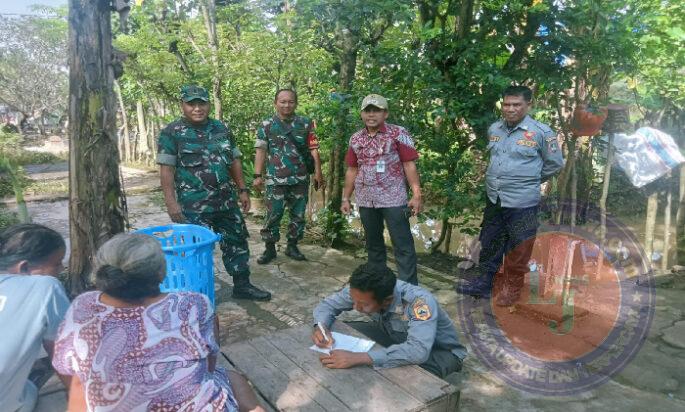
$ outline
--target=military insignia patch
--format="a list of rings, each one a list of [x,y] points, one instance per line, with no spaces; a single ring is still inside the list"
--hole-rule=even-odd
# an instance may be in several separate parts
[[[490,136],[489,139],[490,142],[498,142],[500,139],[500,137],[498,136]]]
[[[413,317],[418,320],[424,321],[430,319],[431,315],[430,308],[426,302],[423,299],[419,298],[414,301],[412,307]]]
[[[533,140],[531,139],[535,136],[535,132],[531,131],[527,131],[525,132],[524,133],[524,137],[528,140]]]

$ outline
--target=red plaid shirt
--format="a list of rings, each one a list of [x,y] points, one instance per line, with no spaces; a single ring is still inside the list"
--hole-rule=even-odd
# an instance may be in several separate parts
[[[403,167],[403,162],[416,160],[418,156],[412,137],[406,129],[392,124],[383,124],[375,136],[370,136],[366,128],[361,129],[350,138],[346,160],[347,166],[359,168],[355,183],[355,196],[358,207],[378,208],[399,207],[407,204],[407,193],[406,180]]]

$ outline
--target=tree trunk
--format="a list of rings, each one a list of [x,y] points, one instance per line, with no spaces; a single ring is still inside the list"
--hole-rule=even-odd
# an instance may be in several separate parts
[[[111,12],[110,1],[69,0],[69,134],[70,138],[69,165],[70,200],[69,204],[70,242],[71,250],[69,268],[71,293],[75,294],[84,290],[87,284],[86,280],[91,270],[91,258],[99,247],[112,236],[124,230],[124,216],[122,206],[122,195],[119,175],[116,132],[116,105],[113,91]]]
[[[331,149],[330,163],[332,162],[330,169],[332,173],[332,183],[330,193],[329,215],[326,227],[326,231],[332,241],[332,246],[340,246],[342,242],[342,232],[344,219],[341,218],[339,210],[341,205],[344,180],[344,156],[349,134],[347,119],[349,111],[349,105],[344,101],[336,117],[337,131],[334,144]],[[341,67],[339,80],[340,92],[343,96],[351,94],[353,82],[355,78],[358,48],[358,39],[347,30],[341,30],[343,40],[344,49],[340,56]]]
[[[201,7],[208,38],[208,44],[210,52],[212,67],[212,95],[214,106],[214,114],[216,119],[223,120],[221,97],[221,79],[218,54],[219,54],[219,48],[216,23],[216,8],[214,0],[205,0],[201,3]]]
[[[445,238],[448,230],[449,225],[450,226],[448,218],[443,218],[441,222],[441,231],[439,237],[435,243],[431,246],[430,254],[433,254],[438,251],[440,247],[444,241]]]
[[[450,253],[451,242],[452,232],[452,228],[451,224],[447,221],[447,228],[444,244],[444,253],[447,255],[451,254]]]
[[[676,246],[674,262],[681,266],[685,266],[685,165],[682,165],[680,169],[679,192],[679,202],[676,215],[676,222],[675,226],[676,230]]]
[[[114,80],[114,85],[115,91],[119,105],[119,109],[121,114],[124,131],[122,138],[123,142],[123,154],[120,154],[122,160],[126,162],[131,162],[131,153],[130,136],[128,120],[128,116],[121,92],[120,86],[117,80]]]
[[[644,249],[651,269],[653,248],[656,220],[658,205],[658,192],[654,192],[648,197],[645,228],[645,236]]]
[[[137,116],[138,140],[138,144],[137,148],[138,154],[138,159],[145,163],[148,163],[150,158],[150,149],[148,143],[148,138],[145,120],[144,108],[141,100],[137,100],[136,104]]]

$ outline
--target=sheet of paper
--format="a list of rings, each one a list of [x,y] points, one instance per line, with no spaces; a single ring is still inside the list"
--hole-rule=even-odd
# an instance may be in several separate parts
[[[330,354],[330,350],[344,350],[352,352],[367,352],[372,348],[375,343],[373,341],[352,336],[336,332],[332,332],[334,343],[332,349],[328,349],[320,348],[315,345],[311,345],[310,349],[321,353]]]

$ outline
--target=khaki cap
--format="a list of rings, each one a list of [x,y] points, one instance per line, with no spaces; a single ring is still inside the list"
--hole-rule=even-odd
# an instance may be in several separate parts
[[[376,94],[370,94],[365,97],[362,102],[361,106],[361,110],[363,110],[369,106],[374,106],[384,110],[388,110],[388,105],[387,101],[383,96]]]

